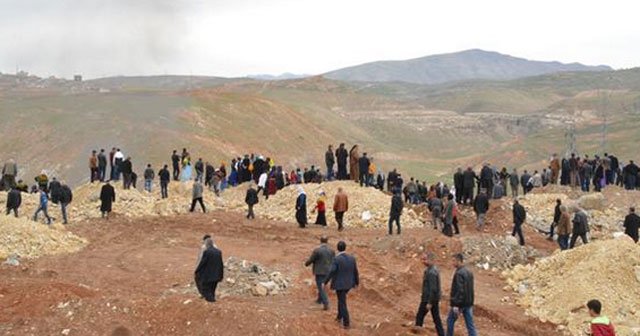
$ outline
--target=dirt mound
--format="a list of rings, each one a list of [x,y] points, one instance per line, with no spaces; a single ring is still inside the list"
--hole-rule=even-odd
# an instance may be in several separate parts
[[[21,258],[36,258],[45,255],[50,255],[77,252],[87,244],[86,240],[67,231],[65,227],[59,224],[55,224],[50,227],[27,219],[8,216],[0,216],[0,259],[4,259],[13,254],[17,255]]]
[[[349,209],[344,218],[345,227],[386,228],[387,224],[391,200],[391,196],[373,188],[364,188],[350,181],[339,181],[320,184],[306,184],[302,185],[307,195],[308,216],[310,224],[315,222],[315,215],[310,212],[315,206],[318,196],[318,192],[322,190],[326,193],[327,199],[326,203],[327,209],[326,215],[328,225],[336,225],[334,214],[332,210],[334,197],[339,187],[343,188],[349,198]],[[296,184],[278,191],[276,195],[270,196],[268,200],[264,199],[261,192],[259,204],[254,207],[256,215],[267,219],[296,223],[294,206],[298,193]],[[245,200],[246,186],[241,186],[236,188],[227,190],[223,194],[224,206],[227,210],[245,212],[246,208]],[[406,208],[400,221],[403,227],[420,227],[424,225],[414,210]],[[362,218],[371,215],[368,221]]]
[[[516,266],[513,270],[504,272],[510,286],[521,294],[518,303],[527,308],[527,313],[537,317],[543,321],[549,321],[566,327],[565,333],[572,335],[584,335],[583,331],[588,325],[589,317],[585,305],[588,300],[598,298],[603,304],[604,314],[612,319],[620,336],[636,335],[640,330],[640,247],[627,237],[621,239],[598,241],[564,252],[557,252],[550,257],[541,259],[530,265]]]
[[[515,266],[529,263],[541,256],[541,252],[529,246],[520,246],[516,238],[509,236],[503,237],[496,236],[492,237],[481,236],[473,237],[468,237],[463,240],[464,248],[463,250],[467,260],[472,264],[481,269],[494,271],[510,269]]]
[[[217,286],[216,296],[220,298],[231,296],[270,296],[284,294],[291,285],[291,281],[285,277],[280,272],[267,270],[261,265],[257,263],[233,257],[229,257],[224,264],[225,279]],[[198,291],[193,283],[188,283],[181,289],[170,288],[166,293],[171,294],[179,293],[184,294],[192,294],[199,295]]]

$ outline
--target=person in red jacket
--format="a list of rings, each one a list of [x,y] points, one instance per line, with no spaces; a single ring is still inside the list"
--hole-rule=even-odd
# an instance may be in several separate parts
[[[320,191],[318,197],[316,205],[313,212],[317,211],[317,218],[315,224],[325,226],[327,225],[326,220],[326,195],[324,191]]]
[[[587,303],[587,307],[589,311],[589,314],[593,319],[590,324],[592,336],[615,336],[615,330],[613,325],[607,316],[601,316],[601,311],[602,305],[600,301],[595,299],[591,300]]]

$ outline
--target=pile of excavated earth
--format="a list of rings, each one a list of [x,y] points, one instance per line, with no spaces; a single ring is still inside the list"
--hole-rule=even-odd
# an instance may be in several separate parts
[[[266,270],[263,266],[257,263],[234,257],[229,257],[224,263],[224,280],[218,284],[216,293],[219,298],[223,298],[227,296],[243,296],[247,295],[254,296],[271,296],[285,294],[288,289],[291,285],[291,281],[279,272]],[[166,292],[167,294],[186,293],[199,295],[195,286],[192,282],[181,288],[171,288]]]
[[[45,255],[51,255],[76,252],[82,248],[87,244],[86,240],[67,231],[63,225],[59,224],[55,224],[50,227],[24,218],[16,218],[12,216],[8,216],[0,215],[0,260],[6,259],[15,265],[22,258],[28,259],[35,258]]]
[[[520,294],[518,304],[526,308],[527,313],[540,319],[559,325],[559,330],[568,335],[585,335],[585,330],[588,326],[588,316],[585,305],[588,300],[598,298],[603,304],[603,313],[613,320],[618,335],[629,336],[640,334],[640,245],[634,243],[630,238],[623,236],[618,239],[600,240],[566,251],[557,251],[552,256],[538,260],[532,264],[517,266],[511,270],[503,273],[512,289]]]
[[[484,236],[468,237],[463,240],[463,252],[467,261],[477,267],[485,270],[500,271],[510,269],[515,266],[529,263],[542,256],[541,252],[529,246],[520,246],[516,238],[510,235],[503,236],[495,236],[488,238]]]

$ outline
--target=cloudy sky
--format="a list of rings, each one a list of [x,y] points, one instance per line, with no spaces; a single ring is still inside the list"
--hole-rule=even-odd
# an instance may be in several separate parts
[[[558,0],[521,1],[505,0],[456,0],[438,1],[416,0],[262,0],[0,0],[0,71],[13,73],[17,67],[41,76],[53,75],[67,78],[78,72],[90,78],[117,75],[186,74],[241,76],[249,74],[277,74],[285,72],[317,74],[338,68],[376,60],[405,59],[475,48],[496,51],[529,59],[584,63],[592,65],[607,64],[619,69],[640,65],[640,26],[637,22],[640,4],[637,0],[580,1]]]

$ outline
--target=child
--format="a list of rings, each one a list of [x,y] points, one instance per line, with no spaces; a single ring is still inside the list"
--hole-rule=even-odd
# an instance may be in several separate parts
[[[587,303],[587,307],[589,310],[589,314],[593,319],[590,324],[592,336],[615,336],[615,332],[613,324],[610,322],[609,318],[605,316],[601,316],[601,311],[602,305],[600,301],[593,299],[595,300],[591,300]]]
[[[320,191],[316,206],[314,210],[318,212],[317,217],[315,224],[319,225],[326,226],[326,214],[325,216],[326,210],[326,196],[324,191]]]

